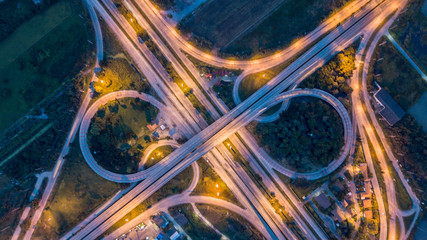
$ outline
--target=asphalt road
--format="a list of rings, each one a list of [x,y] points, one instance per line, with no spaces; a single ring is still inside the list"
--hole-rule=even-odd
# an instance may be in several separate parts
[[[258,107],[257,111],[254,112],[257,113],[257,111],[260,112],[262,111],[262,105],[261,105],[261,109],[259,109],[260,107]],[[211,128],[212,125],[208,127],[207,129],[204,130],[202,133],[205,132],[206,130],[212,130],[208,128]],[[343,35],[345,35],[346,33],[349,33],[349,31],[346,32],[345,31]],[[308,65],[308,67],[309,67],[313,65],[313,63],[311,63],[311,65]],[[281,87],[283,87],[283,85],[286,85],[286,81],[284,81],[285,82],[285,84],[282,84],[282,86]],[[233,111],[235,111],[236,109],[234,109],[230,112],[233,113]],[[356,30],[356,32],[360,32],[360,30]],[[279,90],[276,91],[280,91],[281,88],[276,88],[279,89]],[[330,49],[328,49],[328,47],[324,48],[330,50]],[[189,143],[191,143],[191,140],[189,140]],[[346,40],[346,42],[350,40]],[[274,91],[270,91],[270,93]],[[229,114],[229,115],[233,115],[233,114]],[[345,42],[344,42],[344,45],[345,45]],[[328,55],[328,54],[325,54],[325,55]],[[182,148],[179,148],[182,149],[184,146]],[[359,21],[360,23],[361,21]],[[175,152],[177,152],[176,150]],[[323,52],[323,51],[320,51]],[[215,125],[215,124],[212,124]],[[286,88],[286,86],[285,87]],[[225,118],[223,117],[223,118]],[[363,19],[362,19],[363,20]],[[353,34],[354,35],[354,34]],[[321,41],[322,42],[322,41]],[[329,53],[330,54],[330,53]],[[297,61],[298,62],[298,61]],[[309,61],[310,62],[310,61]],[[300,63],[301,64],[301,63]],[[305,65],[306,65],[306,64]],[[281,77],[282,77],[282,76]],[[273,81],[273,80],[272,80]],[[268,95],[268,94],[267,94]],[[253,96],[252,96],[253,97]],[[249,101],[250,102],[250,101]],[[238,107],[237,107],[238,108]],[[240,116],[239,116],[240,117]],[[221,120],[221,119],[220,119]],[[220,131],[221,132],[221,131]],[[186,143],[187,144],[187,143]],[[185,145],[185,144],[184,144]]]

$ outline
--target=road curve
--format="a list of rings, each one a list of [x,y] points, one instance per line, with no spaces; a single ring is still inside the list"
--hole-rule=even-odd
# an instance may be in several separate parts
[[[261,232],[264,236],[268,236],[268,233],[264,229],[260,227],[262,225],[258,218],[254,217],[247,209],[243,209],[236,205],[227,201],[221,199],[205,196],[191,196],[183,194],[177,194],[162,200],[154,205],[152,207],[133,219],[123,226],[104,238],[105,239],[114,239],[125,232],[129,231],[129,229],[135,226],[150,216],[160,211],[165,211],[169,208],[178,205],[185,204],[200,203],[205,204],[209,204],[221,207],[236,213],[243,217]]]
[[[316,172],[308,173],[298,173],[290,170],[282,166],[270,157],[260,148],[262,154],[267,160],[271,167],[283,174],[289,177],[294,178],[302,177],[311,180],[318,179],[331,173],[342,164],[348,154],[353,136],[350,117],[345,108],[337,99],[328,93],[317,89],[296,89],[284,93],[274,98],[271,102],[266,105],[265,110],[279,103],[290,99],[294,97],[309,96],[319,98],[329,103],[338,113],[342,119],[344,127],[344,134],[345,144],[341,153],[340,157],[335,160],[327,167]],[[130,90],[124,90],[111,93],[104,96],[99,99],[89,108],[84,117],[81,124],[79,137],[82,154],[89,166],[99,175],[110,181],[126,183],[136,182],[145,179],[156,166],[131,174],[120,174],[111,172],[99,166],[90,151],[87,142],[87,134],[91,120],[100,107],[110,101],[116,99],[128,97],[139,98],[152,104],[161,110],[167,111],[166,106],[159,102],[149,95]]]
[[[156,143],[152,144],[145,149],[144,154],[139,164],[138,168],[140,171],[144,169],[143,168],[148,159],[149,155],[150,157],[151,152],[158,148],[162,146],[170,146],[175,149],[179,147],[181,145],[174,140],[161,140]]]
[[[125,183],[135,182],[146,178],[148,172],[145,170],[132,174],[119,174],[111,172],[105,169],[98,165],[91,152],[87,143],[87,134],[92,118],[101,106],[113,100],[123,98],[138,98],[142,100],[150,103],[156,107],[161,111],[168,111],[165,105],[158,101],[153,97],[147,94],[131,90],[123,90],[107,94],[99,99],[94,103],[90,107],[85,114],[82,120],[80,128],[79,137],[80,146],[83,156],[90,167],[99,175],[103,177],[108,180],[116,182]]]
[[[137,5],[141,8],[156,28],[166,37],[173,40],[173,48],[177,49],[181,49],[196,58],[209,64],[214,66],[235,69],[252,69],[256,68],[259,71],[265,70],[274,67],[287,60],[306,47],[310,46],[314,41],[326,33],[336,28],[336,26],[344,21],[351,21],[351,16],[355,16],[359,14],[358,10],[363,6],[371,1],[367,0],[361,0],[352,2],[319,25],[316,29],[306,35],[287,48],[278,52],[273,55],[267,56],[259,59],[245,60],[240,60],[224,59],[207,53],[195,47],[180,35],[172,24],[168,22],[154,6],[152,2],[148,0],[144,0],[140,1],[136,1]]]
[[[274,98],[274,100],[269,103],[266,107],[271,107],[281,102],[289,99],[295,97],[307,96],[319,98],[325,101],[331,105],[338,113],[342,120],[343,125],[344,129],[344,139],[345,143],[342,149],[339,157],[331,162],[327,167],[323,168],[318,171],[309,173],[299,173],[288,169],[281,165],[276,161],[271,158],[264,150],[260,148],[259,151],[264,158],[266,159],[268,164],[273,168],[282,174],[291,178],[304,178],[308,180],[313,180],[321,178],[331,173],[339,167],[343,163],[347,156],[350,149],[352,140],[354,136],[352,129],[351,119],[346,109],[339,100],[334,97],[330,94],[324,91],[316,89],[294,89],[296,90],[289,91]]]

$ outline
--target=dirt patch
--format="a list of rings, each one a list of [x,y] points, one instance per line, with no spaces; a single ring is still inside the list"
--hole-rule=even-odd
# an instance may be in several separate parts
[[[179,24],[179,28],[185,32],[191,32],[211,43],[214,47],[221,48],[226,46],[245,32],[250,28],[260,22],[285,0],[211,0],[193,14],[188,16]]]

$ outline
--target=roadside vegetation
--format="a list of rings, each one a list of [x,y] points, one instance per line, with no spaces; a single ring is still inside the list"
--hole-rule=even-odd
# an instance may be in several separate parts
[[[173,7],[175,6],[176,0],[151,0],[154,4],[154,5],[163,10],[168,10]]]
[[[182,227],[187,234],[193,239],[206,240],[220,240],[221,236],[219,235],[200,218],[194,211],[190,204],[182,204],[168,209],[172,216],[181,213],[187,218],[188,222],[184,225]]]
[[[138,216],[151,207],[160,201],[168,197],[173,195],[182,193],[186,189],[188,188],[193,178],[193,172],[191,166],[182,171],[153,194],[149,196],[146,200],[141,203],[132,210],[118,221],[111,227],[106,231],[102,234],[104,235],[99,237],[101,238],[108,235],[128,222]]]
[[[371,63],[367,80],[368,87],[368,91],[376,90],[374,82],[376,82],[390,94],[393,98],[403,109],[408,110],[413,105],[414,105],[424,92],[427,91],[427,84],[410,64],[387,39],[385,36],[379,42],[372,57]]]
[[[233,157],[234,161],[239,164],[246,173],[257,186],[260,190],[264,196],[269,202],[274,209],[276,214],[280,216],[282,220],[291,230],[293,232],[297,235],[302,236],[301,230],[297,226],[292,216],[290,216],[287,210],[281,205],[276,197],[274,192],[270,192],[264,183],[262,177],[251,167],[249,162],[245,159],[229,139],[223,142],[223,143]],[[241,137],[238,135],[239,139]]]
[[[305,200],[305,198],[315,190],[321,186],[324,182],[328,180],[328,178],[324,178],[316,180],[310,181],[306,180],[308,179],[302,178],[292,179],[276,171],[276,173],[283,183],[289,185],[291,189],[300,200]]]
[[[357,50],[358,44],[357,40],[353,45],[345,49],[335,56],[325,65],[316,71],[306,79],[298,86],[301,88],[315,88],[323,90],[330,93],[341,101],[348,110],[351,106],[349,100],[352,89],[349,85],[348,82],[352,75],[355,68],[355,55]]]
[[[223,208],[217,206],[204,204],[196,204],[196,206],[204,217],[219,231],[226,236],[231,240],[260,239],[258,240],[264,239],[264,236],[249,222],[243,217],[238,214]]]
[[[150,155],[147,158],[147,160],[145,164],[144,165],[144,169],[150,168],[151,167],[158,163],[164,158],[174,151],[174,148],[168,145],[164,146],[161,146],[152,151]]]
[[[129,98],[124,98],[113,101],[100,108],[92,120],[89,130],[88,139],[88,144],[99,164],[110,171],[120,173],[135,173],[138,169],[138,164],[143,154],[144,149],[157,140],[152,137],[152,133],[147,126],[151,124],[156,117],[158,110],[150,104],[137,98],[133,99]]]
[[[396,41],[402,46],[411,57],[423,71],[425,74],[427,71],[427,40],[426,42],[427,34],[427,17],[423,14],[421,9],[423,5],[424,0],[411,0],[408,4],[404,11],[399,15],[398,21],[395,21],[393,25],[390,29],[391,34],[395,37]]]
[[[223,68],[216,67],[201,61],[187,54],[188,59],[193,63],[195,67],[200,73],[201,77],[206,79],[209,81],[213,81],[217,82],[212,86],[212,89],[222,101],[226,104],[229,109],[232,109],[236,106],[233,99],[232,95],[232,91],[234,84],[235,79],[242,73],[242,70],[234,70]],[[228,81],[224,81],[225,78]]]
[[[397,103],[406,111],[416,104],[421,97],[427,90],[427,84],[389,41],[383,38],[375,50],[373,57],[376,61],[371,62],[368,78],[368,90],[372,91],[374,88],[374,81],[378,82],[381,87],[385,88]],[[427,200],[427,194],[423,190],[427,184],[426,178],[427,174],[426,162],[427,156],[427,133],[423,131],[422,127],[412,115],[406,114],[401,120],[391,127],[385,122],[380,120],[379,122],[386,136],[395,157],[397,157],[403,170],[410,169],[410,171],[403,171],[405,179],[409,179],[414,191],[422,202]],[[402,183],[400,181],[395,183],[396,191],[399,195],[398,202],[400,208],[405,209],[413,205]],[[397,178],[397,173],[391,169],[391,173],[394,178]]]
[[[48,207],[44,210],[33,236],[40,239],[57,239],[70,230],[111,197],[119,190],[127,186],[108,181],[95,173],[86,163],[81,152],[77,141],[71,147],[70,152],[64,164],[61,175],[53,191],[56,194],[52,194],[47,204]]]
[[[303,51],[301,51],[295,55],[295,56],[280,64],[276,66],[261,72],[251,74],[244,77],[241,82],[238,89],[238,94],[242,102],[245,100],[268,82],[286,68],[299,57],[301,56]],[[271,114],[275,112],[279,109],[281,104],[271,107],[261,114],[263,115],[267,115]],[[228,94],[232,95],[232,87]]]
[[[237,205],[241,205],[231,191],[217,173],[213,169],[210,165],[205,159],[202,158],[196,163],[200,166],[201,176],[196,186],[191,195],[201,195],[213,197],[222,199],[228,201]]]
[[[126,18],[128,22],[134,29],[141,43],[145,44],[154,56],[166,70],[170,77],[179,87],[197,111],[206,121],[209,124],[213,123],[214,120],[210,114],[207,110],[196,97],[193,93],[193,89],[189,88],[180,77],[172,66],[172,65],[163,54],[159,48],[154,42],[148,34],[146,29],[142,28],[133,16],[131,12],[126,9],[123,5],[121,0],[115,0],[114,2],[120,13]]]
[[[350,2],[349,0],[287,0],[282,3],[275,11],[258,25],[253,27],[245,34],[231,43],[221,50],[222,55],[227,56],[234,56],[241,58],[255,57],[259,55],[265,55],[272,54],[276,51],[284,48],[288,46],[299,38],[305,35],[316,28],[321,22]]]
[[[270,123],[256,123],[254,129],[254,133],[261,146],[275,159],[281,164],[290,169],[300,172],[311,172],[327,166],[332,160],[338,157],[344,143],[342,122],[338,114],[332,107],[320,100],[314,100],[310,98],[293,99],[288,110],[281,114],[279,119]]]

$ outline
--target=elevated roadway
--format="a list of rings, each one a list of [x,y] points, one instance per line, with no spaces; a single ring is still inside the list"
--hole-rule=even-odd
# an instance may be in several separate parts
[[[194,144],[200,144],[200,136],[205,135],[210,135],[210,132],[216,132],[218,137],[224,134],[228,131],[234,132],[233,129],[238,129],[243,125],[247,124],[246,120],[251,121],[249,115],[257,115],[265,110],[263,105],[269,98],[273,97],[290,85],[294,79],[304,75],[304,71],[295,72],[303,65],[303,69],[308,69],[324,58],[334,53],[336,46],[344,45],[348,44],[356,33],[360,32],[362,28],[372,22],[376,18],[371,16],[377,16],[381,17],[381,13],[387,12],[383,10],[391,10],[385,5],[367,17],[357,21],[352,26],[351,31],[346,30],[341,33],[338,32],[338,37],[333,37],[328,40],[320,41],[317,47],[298,60],[285,71],[278,76],[239,106],[234,109],[224,116],[218,121],[210,126],[190,140],[179,149],[173,152],[170,156],[178,158],[185,157],[185,151]],[[160,186],[166,182],[178,172],[186,167],[190,163],[198,159],[201,154],[208,148],[205,144],[209,143],[209,145],[221,142],[222,138],[214,139],[209,138],[198,151],[195,152],[184,161],[177,164],[175,169],[172,173],[167,170],[160,174],[160,178],[154,178],[153,181],[144,181],[136,187],[137,189],[130,194],[124,202],[128,202],[125,207],[121,208],[115,215],[119,216],[121,211],[126,212],[126,208],[132,206],[133,202],[131,195],[135,196],[144,190],[143,195],[146,196],[154,192],[157,188],[152,185]],[[233,122],[225,127],[221,126],[218,131],[217,125],[225,121],[232,121]],[[100,229],[88,228],[93,232],[89,234],[99,234]],[[113,216],[105,221],[103,225],[108,226],[108,222],[115,221]],[[250,111],[243,113],[241,107],[245,109],[251,105]],[[328,43],[332,40],[334,42],[333,46],[328,44],[323,47],[319,47],[323,44]],[[258,105],[255,103],[260,96],[264,96]],[[145,197],[139,197],[138,201],[143,200]],[[314,50],[317,57],[312,56]],[[277,81],[281,81],[280,86]],[[278,84],[280,87],[275,88]]]

